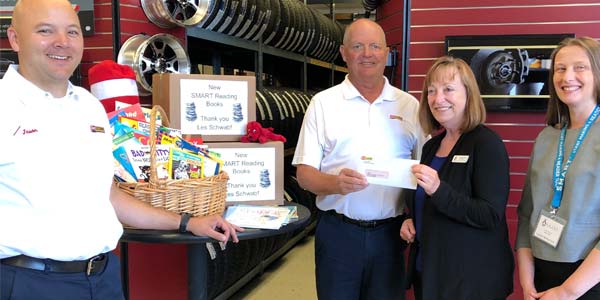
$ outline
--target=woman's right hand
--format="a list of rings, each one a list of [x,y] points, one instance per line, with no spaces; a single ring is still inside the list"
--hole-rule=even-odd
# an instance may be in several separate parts
[[[534,297],[537,295],[537,291],[533,285],[530,287],[528,287],[526,288],[522,286],[523,288],[523,300],[535,300],[539,298]]]
[[[440,185],[440,180],[438,174],[436,170],[426,165],[422,164],[416,164],[411,167],[411,170],[417,180],[417,184],[422,187],[426,194],[430,196],[437,191]]]
[[[414,242],[415,236],[416,236],[416,232],[413,221],[411,218],[405,220],[402,224],[400,231],[400,235],[403,240],[410,244],[410,243]]]
[[[522,288],[523,294],[523,300],[537,300],[537,291],[534,284],[534,260],[531,248],[518,248],[517,251],[517,258],[519,274],[519,280]]]

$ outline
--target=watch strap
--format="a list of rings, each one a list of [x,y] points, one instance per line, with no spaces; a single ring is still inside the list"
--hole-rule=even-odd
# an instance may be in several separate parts
[[[178,231],[181,233],[185,233],[189,231],[187,231],[187,226],[192,215],[188,213],[184,213],[180,215],[182,216],[181,217]]]

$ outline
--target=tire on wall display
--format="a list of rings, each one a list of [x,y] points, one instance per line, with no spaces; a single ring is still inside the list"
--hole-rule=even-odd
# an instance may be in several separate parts
[[[321,28],[321,27],[318,16],[316,15],[320,13],[313,8],[309,7],[309,11],[312,18],[313,18],[314,28],[315,32],[314,32],[312,40],[311,40],[307,50],[307,54],[312,57],[316,57],[316,55],[317,51],[322,43],[323,38],[323,34]]]
[[[263,0],[263,5],[265,15],[262,23],[259,27],[255,35],[250,37],[250,40],[257,41],[262,38],[263,44],[266,37],[266,33],[272,31],[274,27],[279,14],[279,6],[278,2],[274,2],[270,0]]]
[[[199,23],[196,24],[196,26],[200,26],[202,28],[207,28],[210,23],[214,20],[219,12],[219,11],[222,6],[222,2],[227,0],[210,0],[208,11],[206,17],[202,19]]]
[[[339,30],[337,24],[336,26],[336,22],[330,20],[329,24],[330,28],[332,45],[331,44],[330,50],[327,55],[326,57],[327,61],[333,61],[336,55],[337,50],[339,49],[338,45],[340,44],[339,34]]]
[[[294,3],[295,0],[288,0],[281,2],[288,7],[289,14],[288,25],[289,29],[289,33],[285,40],[278,47],[285,50],[289,51],[293,42],[295,42],[299,35],[298,28],[299,21],[299,17],[296,11]]]
[[[335,47],[338,43],[337,38],[337,28],[335,24],[335,23],[330,20],[326,23],[329,29],[330,44],[327,50],[323,55],[323,60],[326,61],[332,61],[332,58],[335,54]]]
[[[328,23],[330,27],[332,46],[331,44],[330,50],[327,57],[327,61],[333,62],[339,54],[339,48],[343,41],[343,32],[344,30],[342,26],[339,22],[328,19]]]
[[[205,17],[208,16],[209,9],[216,0],[141,0],[142,8],[148,19],[154,24],[162,28],[171,28],[177,26],[192,26],[202,22]]]
[[[294,106],[296,109],[294,124],[295,131],[290,134],[290,136],[294,137],[292,143],[294,145],[296,145],[298,141],[298,137],[301,129],[304,117],[305,111],[305,107],[304,109],[303,103],[300,99],[299,95],[296,94],[296,91],[290,90],[285,90],[284,93],[289,97],[287,98],[292,99]]]
[[[344,27],[342,24],[336,21],[334,24],[337,29],[336,38],[337,41],[335,49],[333,58],[331,60],[333,61],[337,59],[340,55],[339,50],[339,46],[343,44],[343,37],[345,28]]]
[[[286,43],[283,49],[293,52],[296,45],[303,37],[303,22],[302,17],[300,13],[298,5],[296,5],[300,2],[292,0],[287,3],[290,5],[290,10],[292,13],[293,19],[292,17],[293,23],[291,25],[294,31],[294,33]]]
[[[306,25],[306,37],[298,52],[303,53],[309,49],[307,48],[311,45],[315,32],[315,26],[314,19],[311,12],[310,11],[306,5],[303,5],[303,14],[305,19]]]
[[[269,90],[263,88],[262,92],[269,106],[273,118],[271,121],[271,126],[274,130],[275,133],[281,134],[285,117],[283,110],[278,103],[277,103],[273,93]]]
[[[131,37],[123,44],[119,52],[117,60],[118,63],[128,65],[132,67],[136,75],[136,79],[138,86],[138,91],[141,96],[146,96],[151,94],[152,88],[152,75],[156,73],[177,73],[190,74],[190,59],[181,43],[174,36],[167,34],[157,34],[151,37],[143,34],[139,34]]]
[[[205,28],[209,30],[213,31],[217,30],[214,28],[219,28],[225,21],[232,1],[228,0],[221,0],[219,4],[219,6],[215,16],[210,23],[207,24]]]
[[[224,31],[225,34],[232,36],[239,30],[242,25],[244,20],[245,20],[249,10],[249,0],[240,0],[238,5],[238,9],[237,13],[232,20],[232,21],[229,28]]]
[[[280,0],[280,13],[281,21],[278,32],[271,42],[273,47],[279,48],[283,48],[283,45],[286,40],[288,36],[292,35],[293,20],[293,14],[291,10],[287,0]]]
[[[298,24],[299,28],[299,37],[297,43],[290,49],[293,51],[298,53],[302,53],[302,50],[308,38],[309,32],[309,24],[308,19],[306,13],[307,8],[305,4],[301,2],[297,1],[295,3],[297,11],[298,16],[300,23]]]
[[[216,27],[214,27],[213,31],[216,31],[220,33],[226,33],[232,25],[235,22],[238,11],[240,9],[241,1],[235,0],[231,0],[230,5],[226,14],[225,19],[220,26]]]
[[[246,32],[242,37],[247,40],[251,40],[256,35],[259,30],[265,23],[265,17],[268,11],[270,11],[270,5],[268,0],[256,0],[257,12],[256,17]]]
[[[315,57],[319,59],[324,60],[325,55],[329,49],[331,45],[331,41],[330,37],[331,35],[329,26],[327,25],[328,21],[328,19],[323,15],[317,12],[317,16],[319,20],[318,23],[320,27],[322,34],[323,37],[322,42],[315,55]]]
[[[379,4],[380,3],[377,3],[382,1],[372,0],[362,0],[362,4],[365,10],[370,12],[376,10],[376,9]]]
[[[254,23],[257,19],[259,14],[259,9],[257,4],[258,0],[249,0],[248,5],[248,11],[245,19],[238,30],[234,35],[235,37],[242,38],[251,28]]]
[[[271,111],[270,107],[265,97],[264,92],[257,90],[256,93],[257,95],[256,100],[256,104],[258,112],[257,117],[257,121],[265,128],[269,127],[273,127],[273,115]]]
[[[270,106],[274,116],[273,125],[274,132],[285,136],[286,128],[286,116],[287,114],[285,109],[279,98],[277,96],[275,90],[269,90],[263,89],[266,93],[268,95],[267,100]]]
[[[279,93],[280,97],[288,106],[290,116],[287,120],[287,128],[286,137],[288,140],[288,145],[293,147],[297,144],[298,136],[300,129],[298,126],[298,121],[300,118],[300,110],[299,106],[296,102],[295,98],[292,97],[289,93],[284,90],[280,90]]]
[[[268,45],[269,43],[276,33],[280,25],[281,20],[280,15],[280,4],[279,0],[268,0],[270,4],[271,11],[271,15],[267,26],[263,32],[259,35],[255,36],[254,39],[256,42],[261,36],[263,44]]]
[[[286,137],[291,136],[289,132],[293,132],[292,123],[294,119],[290,105],[286,98],[282,94],[280,89],[276,89],[274,92],[275,98],[281,106],[283,108],[283,112],[285,117],[282,124],[281,134]],[[291,138],[287,138],[287,140],[284,144],[284,147],[287,148],[291,147]]]

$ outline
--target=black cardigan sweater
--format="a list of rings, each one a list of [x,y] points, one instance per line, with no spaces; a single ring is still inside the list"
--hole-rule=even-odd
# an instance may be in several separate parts
[[[462,134],[439,171],[440,185],[436,192],[430,196],[426,196],[423,211],[421,239],[411,246],[408,267],[408,279],[410,284],[414,278],[416,254],[419,248],[423,259],[422,279],[424,300],[485,300],[505,298],[513,291],[514,258],[509,242],[505,211],[509,190],[509,160],[504,144],[494,132],[482,124],[474,129]],[[440,144],[445,132],[428,141],[423,148],[421,163],[429,166]],[[407,194],[410,217],[414,217],[414,190]],[[469,157],[466,163],[451,162],[456,155]]]

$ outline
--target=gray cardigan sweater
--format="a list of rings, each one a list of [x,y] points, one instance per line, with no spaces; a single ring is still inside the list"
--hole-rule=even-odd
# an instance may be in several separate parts
[[[536,139],[530,162],[526,180],[518,210],[519,221],[516,248],[531,248],[534,257],[545,260],[557,262],[574,262],[585,258],[594,247],[600,250],[600,121],[592,125],[566,175],[562,201],[557,215],[568,221],[556,249],[534,237],[533,233],[542,209],[549,209],[553,193],[553,185],[552,178],[557,151],[560,130],[549,126],[542,130]],[[566,161],[571,151],[580,129],[569,129],[566,134],[564,156]]]

